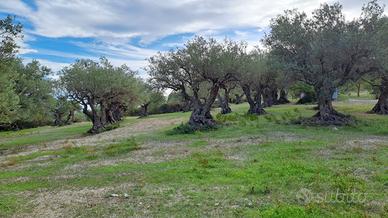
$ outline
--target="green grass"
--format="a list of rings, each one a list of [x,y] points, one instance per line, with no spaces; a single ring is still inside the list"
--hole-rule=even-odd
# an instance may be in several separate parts
[[[69,139],[74,138],[82,137],[87,135],[87,131],[91,128],[91,122],[83,122],[81,123],[77,123],[69,126],[55,127],[48,126],[28,129],[18,131],[14,131],[0,132],[0,151],[11,148],[16,150],[26,145],[30,145],[41,144],[57,140]],[[120,124],[122,126],[129,125],[137,121],[135,117],[131,117],[123,120]]]
[[[0,166],[0,216],[8,217],[23,212],[34,210],[34,199],[40,192],[55,193],[61,191],[64,198],[67,190],[110,188],[105,197],[96,199],[90,198],[91,203],[86,206],[83,202],[64,206],[69,216],[95,217],[115,215],[121,217],[131,216],[186,217],[211,216],[234,217],[384,217],[387,212],[387,198],[386,194],[388,175],[386,168],[388,164],[388,142],[380,141],[376,144],[374,140],[388,135],[388,117],[363,113],[371,108],[370,104],[351,104],[339,101],[335,106],[340,111],[354,116],[358,121],[355,126],[341,127],[309,127],[289,124],[289,116],[312,116],[315,112],[312,105],[303,106],[289,105],[276,106],[266,109],[270,115],[257,117],[244,115],[247,109],[247,104],[233,105],[233,114],[225,116],[216,116],[221,128],[207,132],[203,131],[187,134],[167,134],[177,126],[171,126],[129,137],[125,140],[100,145],[75,147],[67,144],[56,150],[38,151],[21,156],[13,157],[7,160],[10,165]],[[16,132],[2,133],[12,142],[4,148],[27,145],[28,139],[44,134],[49,138],[35,143],[44,143],[51,139],[51,134],[58,135],[62,128],[43,127],[35,130],[23,130],[18,136]],[[354,192],[368,193],[366,203],[357,203],[346,200],[339,202],[320,202],[318,197],[326,193],[337,193],[348,195]],[[188,119],[190,113],[171,113],[173,114],[154,115],[144,119],[136,119],[136,122],[144,122],[148,119],[159,119],[168,121],[176,118]],[[83,131],[81,126],[88,124],[77,124],[67,127],[74,130],[72,134],[64,134],[59,137],[80,137]],[[302,202],[298,194],[305,189],[316,195],[314,201]],[[135,118],[127,118],[125,125],[133,125]],[[117,198],[108,197],[110,193],[119,194]],[[24,198],[19,197],[27,192],[31,194]],[[365,139],[373,139],[371,142],[361,141]],[[19,136],[27,141],[18,141]],[[348,147],[349,140],[354,144]],[[124,198],[124,193],[130,197]],[[177,143],[176,147],[170,147]]]

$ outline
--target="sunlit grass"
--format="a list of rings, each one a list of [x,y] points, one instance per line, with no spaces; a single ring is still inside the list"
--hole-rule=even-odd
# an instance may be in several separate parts
[[[21,200],[19,196],[27,192],[31,193],[50,192],[111,187],[113,193],[130,196],[115,201],[114,214],[118,216],[168,216],[172,214],[179,217],[207,216],[270,217],[382,217],[386,212],[386,172],[388,144],[381,142],[370,147],[362,141],[388,135],[388,117],[364,113],[374,104],[352,104],[345,102],[338,102],[334,104],[338,111],[354,116],[358,121],[355,126],[341,127],[312,127],[289,124],[283,115],[289,113],[305,116],[312,116],[315,112],[312,105],[280,105],[265,109],[272,116],[277,117],[277,122],[264,116],[256,117],[246,116],[247,104],[233,105],[233,114],[225,116],[217,116],[220,128],[209,132],[204,131],[180,135],[171,135],[167,132],[177,126],[172,125],[155,131],[142,133],[124,140],[102,145],[77,147],[70,145],[63,145],[60,149],[34,152],[30,154],[9,158],[10,165],[0,166],[0,216],[10,216],[21,211],[33,210],[34,195]],[[16,132],[3,133],[11,142],[6,146],[16,146],[25,145],[34,140],[38,143],[44,143],[57,137],[80,137],[89,123],[81,123],[65,127],[44,127],[31,130],[24,130],[19,136]],[[346,202],[340,203],[311,202],[306,204],[300,202],[295,194],[302,189],[307,189],[315,193],[330,193],[338,191],[345,193],[352,191],[369,193],[366,204]],[[112,213],[111,198],[107,197],[96,204],[83,209],[73,208],[80,216],[100,216]],[[190,113],[173,113],[152,116],[143,119],[127,118],[123,125],[129,125],[148,119],[179,119],[188,120]],[[178,142],[186,155],[169,158],[177,153],[169,144]],[[149,156],[158,157],[157,161],[148,160]],[[142,154],[140,162],[133,159]],[[345,145],[350,141],[354,143],[353,147]],[[160,150],[148,152],[154,146]],[[131,188],[119,188],[125,183]],[[68,128],[67,133],[60,133],[64,128]],[[215,118],[218,109],[212,111]],[[37,140],[41,135],[46,139]],[[233,143],[240,143],[236,147]]]

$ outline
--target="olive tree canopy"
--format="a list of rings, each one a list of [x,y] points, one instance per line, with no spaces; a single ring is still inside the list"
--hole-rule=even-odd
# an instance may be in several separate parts
[[[193,110],[189,121],[189,125],[198,129],[216,125],[210,113],[211,107],[217,97],[220,88],[229,82],[235,80],[235,73],[240,65],[239,58],[243,53],[246,45],[227,40],[219,42],[212,38],[206,39],[202,37],[195,37],[194,39],[187,42],[183,47],[176,50],[165,53],[160,53],[149,59],[149,66],[148,70],[153,84],[161,88],[170,89],[180,92],[185,99],[189,100],[192,105]]]
[[[277,56],[286,63],[287,69],[295,75],[300,80],[314,87],[318,101],[319,111],[310,121],[321,124],[336,124],[340,125],[352,121],[349,117],[339,113],[333,108],[332,101],[332,97],[337,87],[344,85],[346,82],[359,79],[363,74],[371,71],[371,40],[369,35],[364,26],[361,18],[350,22],[346,21],[342,11],[342,7],[338,2],[332,5],[322,4],[320,8],[314,11],[310,19],[305,13],[294,10],[290,10],[272,20],[270,34],[265,37],[265,43],[271,50]]]
[[[105,127],[122,119],[124,113],[129,107],[134,105],[140,93],[138,91],[138,80],[135,76],[134,72],[124,65],[120,67],[113,67],[106,58],[101,58],[99,63],[89,60],[79,60],[62,71],[61,82],[69,97],[73,100],[81,104],[83,113],[94,123],[90,133],[97,133],[103,131]]]

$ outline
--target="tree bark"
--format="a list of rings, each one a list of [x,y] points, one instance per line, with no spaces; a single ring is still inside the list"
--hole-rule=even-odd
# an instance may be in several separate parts
[[[266,87],[268,88],[264,88],[263,93],[263,106],[266,107],[270,107],[277,104],[277,100],[278,96],[277,89],[276,87]]]
[[[332,96],[335,90],[335,88],[330,86],[316,86],[315,89],[318,101],[318,112],[310,119],[306,119],[307,123],[322,125],[345,125],[353,123],[353,121],[349,116],[342,114],[338,112],[333,108],[332,101]]]
[[[197,106],[199,107],[194,107],[194,108],[190,117],[189,124],[189,125],[195,129],[203,129],[209,127],[213,127],[215,124],[215,122],[209,110],[207,110],[203,107],[201,106]]]
[[[106,118],[104,116],[103,120],[102,117],[98,112],[95,102],[93,99],[89,99],[89,106],[91,110],[90,112],[86,104],[84,104],[83,113],[89,117],[92,121],[92,128],[87,132],[94,134],[95,134],[99,133],[103,131],[105,127],[105,123],[103,122]],[[101,105],[100,111],[104,110],[106,109],[102,106]],[[104,113],[105,115],[105,110]]]
[[[148,107],[150,103],[151,102],[149,102],[142,104],[141,107],[140,117],[147,117],[149,115],[148,112]]]
[[[287,97],[287,92],[283,89],[280,90],[280,95],[278,100],[278,104],[286,104],[290,103],[290,102]]]
[[[206,102],[202,103],[199,98],[198,95],[194,94],[194,99],[193,106],[193,110],[189,120],[189,124],[192,128],[197,129],[205,129],[210,127],[211,128],[215,126],[216,124],[210,112],[212,106],[218,94],[219,89],[219,85],[213,85],[213,86],[210,91],[209,97],[206,100]]]
[[[54,125],[57,126],[62,126],[63,124],[62,117],[63,119],[63,114],[58,110],[54,112],[54,118],[55,116]]]
[[[221,110],[221,114],[227,114],[232,112],[232,111],[229,105],[229,90],[225,89],[224,90],[224,97],[222,97],[219,93],[218,97],[220,104]]]
[[[261,89],[257,88],[256,92],[252,98],[252,95],[251,90],[249,86],[243,86],[242,89],[245,94],[250,107],[249,106],[248,114],[252,114],[259,115],[266,114],[265,110],[263,108],[261,95],[262,95]]]
[[[357,89],[357,97],[360,97],[361,85],[361,83],[357,83],[356,85]]]
[[[70,124],[74,122],[75,120],[75,110],[71,109],[69,112],[66,122],[68,124]]]
[[[382,78],[382,80],[380,88],[380,93],[377,104],[374,107],[370,112],[371,113],[377,114],[388,115],[388,78]]]

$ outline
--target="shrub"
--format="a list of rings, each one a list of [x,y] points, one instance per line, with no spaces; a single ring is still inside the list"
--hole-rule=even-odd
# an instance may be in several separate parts
[[[198,131],[208,131],[215,130],[219,127],[217,126],[205,126],[200,128],[196,128],[191,126],[187,123],[183,123],[178,126],[168,131],[167,130],[167,135],[171,135],[188,134],[193,134]]]

